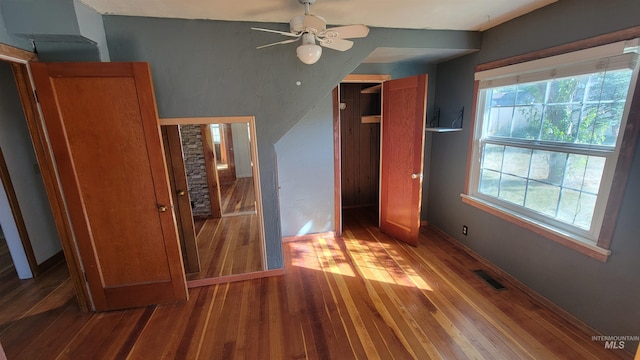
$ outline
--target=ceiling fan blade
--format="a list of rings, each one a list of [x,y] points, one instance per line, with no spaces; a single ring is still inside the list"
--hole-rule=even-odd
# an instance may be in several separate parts
[[[288,32],[281,31],[269,29],[259,28],[252,27],[251,29],[254,30],[266,32],[274,33],[292,37],[294,37],[298,38],[302,35]]]
[[[315,29],[319,32],[325,30],[326,28],[326,20],[323,18],[319,16],[315,15],[305,15],[304,18],[304,27],[306,28],[310,28]]]
[[[303,15],[294,17],[290,21],[290,29],[291,33],[299,33],[303,32],[318,33],[324,31],[326,28],[326,20],[319,16],[313,15]]]
[[[367,36],[369,32],[369,28],[365,25],[360,24],[358,25],[352,25],[336,27],[327,29],[319,33],[318,36],[329,38],[344,38],[342,39],[351,38],[362,38]]]
[[[289,40],[284,40],[282,41],[264,45],[258,47],[255,49],[260,49],[276,45],[292,43],[298,41],[298,39],[287,39]]]
[[[319,39],[319,41],[320,45],[328,48],[340,51],[345,51],[350,49],[353,45],[353,41],[337,38],[325,38],[323,39]]]

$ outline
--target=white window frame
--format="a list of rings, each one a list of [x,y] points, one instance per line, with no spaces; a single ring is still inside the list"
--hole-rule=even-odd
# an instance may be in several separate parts
[[[481,139],[486,122],[485,115],[486,89],[550,79],[579,74],[597,72],[602,65],[601,59],[614,57],[612,68],[623,68],[635,63],[640,42],[636,39],[608,43],[598,46],[560,54],[507,65],[484,68],[475,73],[476,87],[474,110],[475,117],[470,146],[465,193],[461,195],[464,202],[515,223],[605,262],[609,255],[610,239],[602,241],[602,226],[607,212],[612,206],[609,197],[615,177],[620,173],[618,165],[620,161],[619,156],[625,136],[628,118],[634,97],[634,92],[638,87],[638,65],[632,65],[634,69],[626,102],[619,134],[614,149],[595,146],[570,146],[571,150],[550,142],[533,141],[523,147],[534,149],[568,152],[580,152],[587,155],[596,155],[606,157],[606,162],[593,216],[591,229],[589,231],[558,221],[516,205],[479,192],[480,171],[483,145],[487,143],[502,145],[516,145],[521,148],[526,141],[512,143],[509,138],[500,139],[496,138]],[[634,132],[632,144],[634,147],[638,132]],[[622,172],[626,180],[628,170]],[[606,234],[613,230],[607,229]],[[619,207],[617,203],[616,214]]]

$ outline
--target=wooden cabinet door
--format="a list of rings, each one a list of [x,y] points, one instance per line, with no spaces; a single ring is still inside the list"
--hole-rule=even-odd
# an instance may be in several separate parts
[[[187,292],[169,186],[149,67],[147,63],[32,63],[31,67],[65,201],[95,310],[110,310],[186,300]]]
[[[420,223],[420,212],[422,192],[422,183],[426,104],[427,74],[412,77],[388,81],[383,83],[382,105],[381,176],[380,203],[380,228],[385,233],[412,245],[417,245]]]

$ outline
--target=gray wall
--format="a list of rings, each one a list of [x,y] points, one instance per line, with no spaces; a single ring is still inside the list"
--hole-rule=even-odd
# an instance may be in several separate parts
[[[471,110],[465,114],[464,131],[459,133],[437,134],[433,136],[429,213],[429,222],[440,228],[552,301],[606,335],[640,335],[640,243],[636,227],[640,206],[640,147],[636,150],[622,208],[619,216],[611,249],[612,253],[607,263],[602,263],[460,202],[460,194],[464,190]],[[470,110],[473,99],[473,82],[474,68],[477,64],[567,43],[622,29],[640,25],[640,2],[636,0],[601,1],[597,0],[563,0],[483,33],[482,50],[478,53],[438,65],[436,101],[444,109],[457,109],[463,105]],[[463,223],[469,226],[469,236],[465,237],[460,234]]]
[[[0,41],[15,46],[31,51],[36,50],[41,61],[109,61],[109,55],[101,15],[78,0],[0,0]]]
[[[33,147],[9,64],[4,62],[0,62],[0,144],[8,169],[37,263],[39,264],[61,251],[61,246],[40,172]]]
[[[116,16],[103,17],[111,61],[145,61],[150,62],[160,117],[227,116],[254,115],[256,123],[268,267],[272,269],[282,267],[281,233],[274,144],[310,111],[312,107],[327,94],[370,53],[378,46],[478,49],[481,34],[475,32],[422,30],[372,29],[367,38],[357,40],[353,48],[347,52],[325,51],[319,62],[309,67],[296,59],[294,46],[275,46],[256,51],[255,46],[280,40],[279,36],[250,30],[251,25],[286,30],[287,24],[280,24],[148,18]]]
[[[2,228],[3,235],[9,250],[13,265],[19,279],[28,279],[33,277],[24,247],[21,241],[20,236],[10,205],[4,186],[0,186],[0,225]],[[3,264],[3,266],[10,264]]]
[[[0,15],[3,15],[3,16],[0,16],[0,43],[9,45],[23,49],[29,51],[34,51],[31,42],[27,39],[10,33],[7,29],[4,17],[2,9],[4,4],[2,0],[0,0]]]
[[[333,95],[329,93],[319,102],[315,108],[279,140],[275,146],[277,154],[282,236],[289,236],[303,235],[331,231],[335,231],[334,200],[334,168],[333,145]]]
[[[5,15],[6,28],[12,33],[26,35],[39,35],[46,34],[67,35],[71,36],[80,34],[78,23],[76,18],[73,0],[2,0],[1,7],[2,11]]]
[[[104,26],[101,15],[91,8],[77,0],[73,0],[73,4],[77,19],[79,33],[85,38],[89,39],[94,42],[97,49],[99,59],[96,61],[109,61],[110,59],[104,30]]]

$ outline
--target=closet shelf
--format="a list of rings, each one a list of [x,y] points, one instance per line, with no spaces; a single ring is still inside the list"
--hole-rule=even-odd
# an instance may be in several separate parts
[[[378,84],[361,90],[361,94],[376,94],[381,92],[382,84]]]
[[[361,119],[361,123],[380,123],[381,121],[381,115],[369,115],[367,116],[362,116]]]

